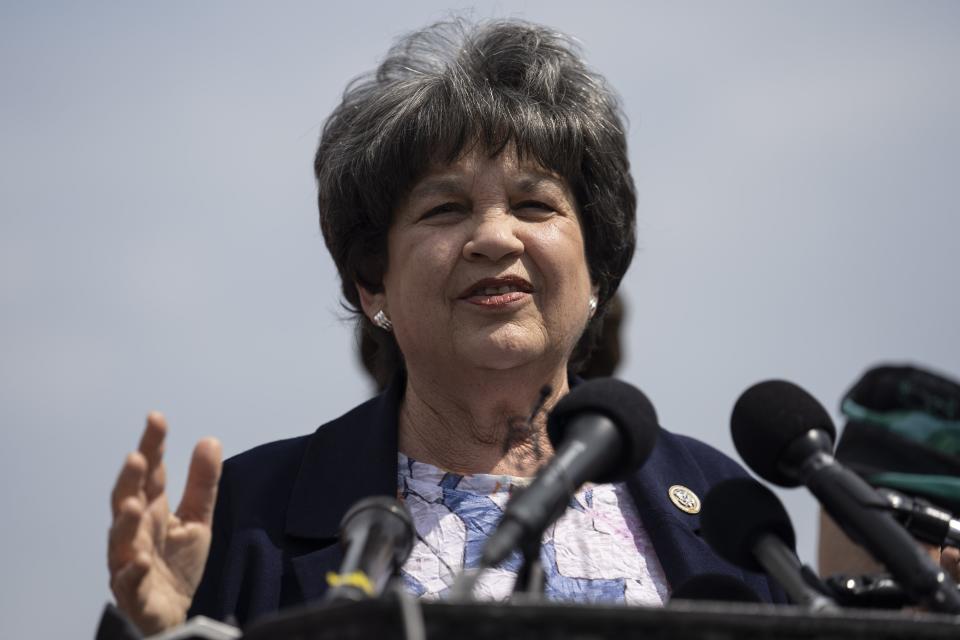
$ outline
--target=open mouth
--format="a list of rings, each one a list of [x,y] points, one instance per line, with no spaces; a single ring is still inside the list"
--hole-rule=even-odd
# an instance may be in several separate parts
[[[513,276],[503,276],[501,277],[483,279],[476,282],[463,292],[461,299],[478,306],[492,308],[503,308],[524,301],[534,290],[530,282],[521,277]]]
[[[525,294],[533,292],[533,287],[528,281],[522,278],[514,276],[499,277],[483,279],[475,283],[462,294],[460,298],[493,297],[502,296],[517,293]]]

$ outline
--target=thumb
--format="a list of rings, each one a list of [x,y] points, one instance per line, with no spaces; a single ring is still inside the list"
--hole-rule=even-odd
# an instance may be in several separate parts
[[[209,524],[212,519],[222,464],[222,451],[220,442],[213,438],[206,438],[199,441],[194,448],[182,499],[176,514],[184,521],[191,521]]]

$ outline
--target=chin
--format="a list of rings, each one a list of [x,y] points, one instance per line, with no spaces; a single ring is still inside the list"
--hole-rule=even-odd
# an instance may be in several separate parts
[[[534,340],[528,335],[521,338],[514,336],[500,336],[494,335],[475,340],[468,340],[459,351],[462,359],[477,367],[495,370],[507,370],[527,365],[543,358],[548,354],[542,341]]]

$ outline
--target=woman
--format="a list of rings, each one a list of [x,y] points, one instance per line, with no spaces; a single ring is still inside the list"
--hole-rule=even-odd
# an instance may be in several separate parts
[[[211,439],[197,444],[181,509],[168,516],[162,467],[163,418],[151,414],[139,451],[128,458],[117,481],[109,556],[113,589],[120,606],[146,631],[178,624],[189,611],[245,622],[268,611],[316,598],[326,589],[325,574],[339,565],[338,523],[349,506],[367,495],[400,493],[415,516],[419,541],[403,572],[408,588],[419,594],[443,598],[455,573],[470,565],[513,486],[532,476],[553,452],[544,434],[545,412],[565,393],[599,329],[605,309],[630,262],[634,248],[635,198],[619,104],[600,76],[587,69],[569,39],[536,25],[499,21],[473,28],[458,23],[437,25],[399,41],[375,73],[353,82],[325,126],[316,158],[321,228],[341,277],[344,298],[366,334],[376,342],[376,376],[390,383],[385,393],[305,437],[264,445],[227,461],[218,488],[219,445]],[[774,596],[764,577],[744,574],[718,559],[698,537],[697,501],[715,481],[744,472],[730,460],[697,441],[664,433],[647,465],[625,484],[585,487],[544,541],[549,596],[659,605],[673,588],[699,573],[728,573],[744,579],[766,600]],[[509,563],[480,582],[479,591],[496,598],[507,594],[515,567]]]

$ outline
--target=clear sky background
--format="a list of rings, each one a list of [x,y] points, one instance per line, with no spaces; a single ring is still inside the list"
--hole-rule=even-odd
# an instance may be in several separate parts
[[[339,307],[337,277],[318,230],[311,162],[320,127],[349,79],[375,65],[395,37],[463,7],[439,2],[354,2],[3,3],[0,7],[0,513],[0,635],[7,637],[80,637],[91,635],[108,592],[104,557],[110,488],[124,455],[135,446],[148,409],[164,409],[172,427],[167,454],[173,494],[179,497],[190,448],[204,434],[218,435],[228,456],[270,439],[304,434],[368,397],[370,390],[355,359],[351,329]],[[959,376],[960,188],[960,2],[556,2],[477,3],[474,17],[518,16],[566,30],[582,40],[588,59],[621,92],[630,120],[629,143],[638,188],[640,249],[621,289],[629,306],[623,376],[646,391],[668,428],[698,437],[734,455],[727,418],[739,393],[762,378],[783,377],[804,385],[835,413],[841,395],[867,367],[881,361],[913,362]],[[801,557],[814,560],[816,508],[812,497],[797,490],[781,492],[798,531]]]

